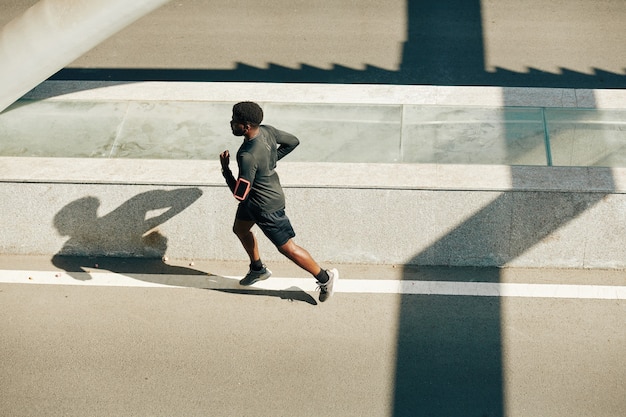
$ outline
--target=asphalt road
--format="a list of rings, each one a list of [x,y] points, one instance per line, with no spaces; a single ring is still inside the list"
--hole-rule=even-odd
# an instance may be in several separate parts
[[[619,417],[626,408],[624,363],[626,359],[626,304],[624,300],[540,297],[506,297],[340,292],[325,304],[315,303],[316,295],[291,288],[285,291],[248,291],[240,289],[184,287],[201,278],[192,274],[219,271],[214,265],[196,265],[177,281],[183,288],[167,287],[153,288],[91,285],[88,281],[77,281],[75,285],[41,285],[25,277],[25,283],[0,283],[0,415],[13,417],[40,416],[239,416],[569,416]],[[422,269],[411,272],[401,269],[343,265],[343,279],[495,281],[594,285],[625,285],[623,272],[512,270],[503,275],[492,270],[460,269]],[[306,276],[289,266],[274,265],[276,277]],[[168,275],[141,275],[142,281],[168,282]],[[0,278],[6,276],[9,266],[4,258]],[[221,266],[221,273],[235,269]],[[20,265],[33,268],[31,261]]]
[[[482,85],[606,88],[626,88],[626,32],[622,29],[626,16],[626,3],[622,0],[533,0],[522,2],[510,0],[440,0],[337,1],[308,0],[234,1],[172,0],[160,9],[148,15],[92,50],[55,77],[68,79],[241,81]],[[35,1],[0,0],[0,25],[17,15]]]

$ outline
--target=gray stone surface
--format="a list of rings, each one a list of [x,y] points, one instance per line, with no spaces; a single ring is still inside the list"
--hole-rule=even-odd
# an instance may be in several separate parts
[[[287,211],[297,232],[296,241],[306,248],[321,262],[346,263],[542,267],[568,267],[625,268],[626,249],[621,238],[626,220],[626,183],[620,180],[624,175],[621,169],[527,167],[512,170],[496,166],[430,166],[402,164],[403,179],[396,183],[388,164],[310,164],[293,162],[279,167],[287,197]],[[0,250],[4,254],[71,254],[122,256],[169,256],[175,258],[240,260],[246,256],[231,229],[237,204],[222,181],[217,162],[187,161],[153,161],[102,159],[51,159],[33,170],[19,161],[38,162],[39,158],[0,158],[0,166],[13,177],[20,177],[20,172],[32,174],[27,180],[4,179],[0,184],[3,235]],[[264,237],[258,232],[264,260],[285,260]],[[91,167],[93,176],[85,176],[86,167]],[[359,177],[364,183],[351,182]],[[67,172],[60,169],[67,162]]]

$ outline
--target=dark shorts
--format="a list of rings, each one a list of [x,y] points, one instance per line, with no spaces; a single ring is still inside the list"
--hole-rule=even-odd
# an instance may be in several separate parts
[[[236,215],[236,219],[247,221],[253,221],[263,232],[267,237],[275,246],[279,247],[285,244],[291,239],[295,237],[295,233],[289,219],[286,215],[284,209],[271,213],[263,213],[250,210],[240,203]]]

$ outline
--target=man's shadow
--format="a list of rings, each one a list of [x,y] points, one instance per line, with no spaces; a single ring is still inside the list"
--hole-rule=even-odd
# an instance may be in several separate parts
[[[203,192],[197,188],[180,188],[171,190],[153,190],[136,195],[112,211],[100,217],[97,213],[101,203],[97,197],[89,196],[71,202],[58,212],[54,218],[54,225],[60,235],[70,237],[55,257],[67,255],[82,256],[133,257],[162,258],[167,250],[167,238],[159,231],[157,227],[180,213],[199,199]]]
[[[109,213],[99,217],[98,212],[101,202],[97,197],[89,196],[73,201],[60,210],[54,218],[54,225],[60,235],[70,237],[63,247],[52,259],[53,265],[65,271],[74,279],[83,281],[92,279],[92,274],[103,270],[125,275],[131,278],[162,285],[203,288],[229,293],[269,296],[296,301],[303,301],[316,306],[315,299],[301,289],[294,287],[279,291],[252,289],[245,289],[238,284],[238,280],[187,267],[168,264],[164,262],[168,239],[157,227],[180,213],[201,197],[202,191],[197,188],[181,188],[170,190],[153,190],[136,195]]]

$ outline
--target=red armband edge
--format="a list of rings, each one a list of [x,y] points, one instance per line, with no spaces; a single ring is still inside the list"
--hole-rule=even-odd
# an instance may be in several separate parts
[[[251,182],[243,178],[239,178],[236,183],[235,188],[233,194],[235,198],[241,201],[245,200],[247,197],[251,189]]]

